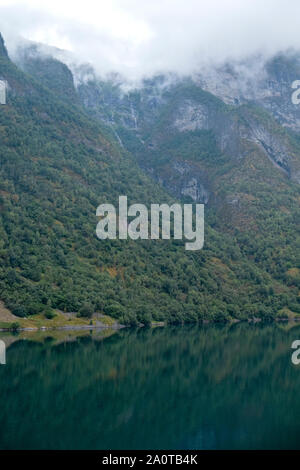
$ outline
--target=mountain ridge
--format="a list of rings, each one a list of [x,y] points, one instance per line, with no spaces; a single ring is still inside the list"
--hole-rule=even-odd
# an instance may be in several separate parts
[[[298,312],[299,292],[297,245],[298,187],[259,150],[256,143],[243,142],[244,158],[239,149],[232,153],[232,135],[228,135],[228,151],[224,152],[211,126],[189,129],[196,120],[184,111],[180,126],[178,109],[187,97],[192,97],[198,105],[211,107],[212,123],[219,112],[219,126],[232,113],[233,124],[241,117],[218,98],[189,82],[158,93],[150,80],[147,89],[121,95],[112,83],[92,83],[93,91],[76,87],[77,99],[73,99],[73,87],[69,72],[55,60],[32,59],[25,74],[6,58],[0,69],[9,85],[8,101],[0,115],[1,143],[1,248],[0,297],[15,315],[26,316],[51,308],[77,312],[88,302],[96,310],[128,323],[148,322],[152,319],[172,322],[213,320],[225,321],[231,318],[272,318]],[[187,254],[180,243],[163,241],[133,242],[111,241],[101,245],[95,236],[95,209],[102,202],[116,202],[119,194],[128,194],[131,202],[170,202],[180,198],[184,201],[199,200],[193,197],[193,191],[207,199],[205,248],[198,253]],[[169,166],[176,162],[180,183],[187,168],[197,179],[196,188],[187,188],[186,194],[172,192],[176,182],[172,181]],[[285,208],[276,216],[277,199],[272,200],[274,184]],[[99,112],[90,109],[84,97],[87,91],[94,102]],[[288,238],[276,239],[287,224],[289,231]],[[70,86],[70,93],[58,93],[60,79],[63,86]],[[63,72],[54,84],[51,79],[58,69]],[[164,176],[170,187],[161,180]],[[203,119],[200,114],[197,119],[201,123]],[[253,193],[260,190],[259,198]]]

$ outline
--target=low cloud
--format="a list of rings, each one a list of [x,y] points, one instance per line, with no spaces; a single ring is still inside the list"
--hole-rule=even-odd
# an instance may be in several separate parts
[[[37,0],[12,1],[0,0],[0,28],[6,40],[9,51],[12,55],[20,37],[30,40],[37,41],[68,50],[78,61],[91,63],[100,74],[106,74],[112,71],[118,72],[130,79],[135,79],[163,72],[172,72],[180,74],[188,74],[200,69],[210,61],[217,63],[229,59],[238,59],[258,53],[269,55],[288,48],[300,49],[299,21],[300,13],[300,3],[296,0],[266,0],[262,2],[258,0],[135,0],[100,0],[94,1],[44,0],[42,4]]]

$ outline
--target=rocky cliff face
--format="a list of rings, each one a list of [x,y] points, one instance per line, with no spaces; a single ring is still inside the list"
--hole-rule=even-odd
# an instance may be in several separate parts
[[[61,99],[71,99],[74,103],[79,102],[77,93],[75,90],[74,82],[72,73],[66,65],[60,61],[52,57],[50,52],[41,54],[41,53],[37,45],[33,44],[19,50],[18,59],[18,65],[27,73],[33,76],[45,86],[51,90]]]
[[[143,305],[139,306],[141,296],[149,299],[148,304],[163,303],[166,292],[175,303],[165,305],[166,315],[174,316],[179,305],[190,305],[192,313],[201,306],[211,306],[216,298],[215,313],[222,312],[228,303],[230,316],[271,316],[287,305],[294,313],[299,311],[299,268],[300,134],[297,130],[298,109],[290,107],[288,82],[297,75],[283,59],[263,64],[255,74],[248,63],[237,73],[235,64],[221,71],[218,80],[203,82],[206,72],[190,78],[158,77],[145,81],[139,89],[125,89],[119,77],[113,76],[108,80],[100,80],[88,65],[71,72],[65,65],[44,57],[34,57],[34,65],[26,56],[18,63],[37,80],[21,72],[5,58],[1,71],[11,87],[8,105],[0,116],[7,119],[6,133],[2,143],[5,198],[11,189],[9,185],[17,170],[21,197],[11,200],[24,202],[23,193],[37,196],[38,204],[28,204],[28,218],[32,221],[32,208],[40,206],[40,195],[47,194],[45,203],[51,217],[59,220],[66,215],[66,187],[70,196],[67,208],[82,242],[79,252],[93,259],[87,279],[92,279],[98,261],[110,263],[114,256],[111,252],[98,254],[94,249],[94,238],[90,238],[88,251],[86,247],[87,235],[95,232],[83,222],[78,229],[77,216],[86,217],[101,195],[106,200],[116,200],[119,194],[134,194],[134,200],[147,203],[171,201],[170,194],[185,202],[205,202],[205,246],[195,259],[189,258],[182,262],[182,255],[171,257],[174,247],[165,253],[165,246],[142,245],[138,263],[129,246],[126,258],[120,246],[120,266],[126,267],[132,261],[142,276],[140,283],[134,284],[130,293],[116,298],[122,307],[135,291],[139,296],[132,304],[134,312],[144,311]],[[78,250],[73,250],[60,224],[51,223],[62,238],[62,246],[70,255],[78,257]],[[147,297],[151,285],[158,286],[163,296]],[[158,285],[156,272],[168,273],[168,278]],[[16,228],[10,205],[7,212],[9,224]],[[125,277],[130,286],[136,274],[135,268]],[[47,199],[51,197],[57,193],[57,204],[49,206]],[[123,277],[123,270],[116,276],[116,290]],[[68,263],[60,249],[58,263]],[[74,203],[82,195],[75,218]],[[163,186],[167,192],[149,179],[149,175]],[[102,281],[97,276],[95,283],[97,290]],[[14,108],[18,110],[18,127],[15,120]],[[272,75],[276,83],[265,85]],[[31,136],[36,128],[38,132],[33,142]],[[13,246],[10,253],[13,261],[15,251]],[[177,285],[183,285],[179,295]],[[36,153],[41,166],[37,165]],[[32,120],[28,122],[28,112]]]
[[[91,66],[79,66],[73,71],[76,88],[76,97],[90,113],[111,129],[121,144],[135,155],[140,165],[174,195],[195,201],[207,203],[212,196],[215,183],[215,169],[211,169],[211,161],[221,168],[243,160],[248,154],[250,148],[257,152],[268,166],[270,162],[275,170],[296,183],[300,182],[300,165],[297,139],[294,134],[300,131],[300,107],[292,103],[292,83],[300,77],[300,54],[288,52],[266,61],[261,57],[252,57],[243,61],[202,70],[191,79],[182,79],[159,76],[145,82],[141,88],[133,90],[125,90],[118,76],[112,76],[110,80],[100,81]],[[24,69],[44,80],[47,85],[55,89],[55,83],[65,83],[68,90],[75,96],[73,81],[67,68],[57,61],[43,60],[23,50],[19,57],[19,62]],[[171,141],[180,143],[181,152],[174,145]]]
[[[250,142],[271,162],[278,171],[284,172],[286,176],[294,181],[299,183],[299,157],[291,142],[292,138],[290,132],[300,131],[300,107],[293,104],[291,98],[293,90],[290,85],[300,76],[297,57],[283,57],[279,56],[266,63],[250,63],[254,70],[245,70],[247,66],[224,67],[182,83],[174,81],[166,85],[162,78],[147,83],[144,88],[126,94],[116,85],[95,81],[79,84],[78,91],[82,102],[105,123],[114,128],[123,144],[131,150],[133,141],[139,149],[139,160],[141,165],[149,168],[149,163],[154,161],[150,154],[161,148],[162,139],[157,140],[159,132],[157,125],[158,121],[167,134],[175,135],[179,133],[186,137],[198,132],[209,131],[213,132],[217,148],[221,153],[237,160],[242,159],[247,149],[245,143]],[[175,194],[189,194],[193,200],[206,201],[209,193],[200,180],[194,165],[177,158],[175,162],[170,162],[170,180],[153,165],[152,174]],[[186,170],[178,172],[178,165],[180,161]],[[189,175],[189,170],[193,175],[193,182]],[[205,94],[202,89],[210,93]]]
[[[6,49],[2,35],[0,33],[0,58],[1,56],[7,58],[8,58],[7,49]]]
[[[292,94],[294,90],[291,86],[295,80],[299,80],[300,74],[300,54],[295,52],[288,51],[286,54],[279,54],[269,60],[265,60],[260,56],[253,57],[238,63],[226,64],[222,66],[205,70],[195,76],[195,81],[205,90],[210,92],[221,99],[225,103],[236,107],[242,104],[254,103],[265,109],[285,127],[292,129],[296,131],[300,131],[300,105],[296,106],[292,103]]]

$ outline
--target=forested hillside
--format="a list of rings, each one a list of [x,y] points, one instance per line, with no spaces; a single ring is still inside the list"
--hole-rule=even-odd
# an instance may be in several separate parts
[[[12,63],[0,38],[0,78],[8,82],[7,105],[0,106],[0,298],[14,314],[22,317],[59,309],[69,312],[77,312],[84,307],[110,315],[124,323],[148,323],[152,320],[164,320],[170,322],[241,319],[257,317],[268,319],[300,312],[299,293],[299,184],[273,165],[255,143],[241,141],[235,150],[231,147],[232,137],[228,136],[229,148],[221,148],[218,136],[224,122],[236,123],[248,129],[250,120],[263,122],[280,134],[282,129],[259,109],[247,107],[232,111],[217,98],[190,84],[168,91],[154,114],[146,107],[142,126],[131,131],[122,120],[109,126],[106,118],[100,119],[101,101],[92,114],[79,89],[75,90],[68,68],[52,59],[45,59],[23,71]],[[155,240],[137,241],[101,241],[96,238],[96,207],[105,201],[117,205],[118,196],[125,194],[130,202],[144,203],[199,200],[206,203],[205,245],[203,250],[191,253],[186,251],[182,241]],[[218,124],[218,128],[186,128],[186,111],[182,109],[182,95],[185,103],[192,99],[213,109],[212,121]],[[290,149],[289,171],[298,171],[299,147],[297,136],[286,135],[286,144]],[[185,174],[185,169],[197,176],[197,198],[183,182],[172,179],[174,174]],[[109,109],[122,110],[113,99]],[[108,103],[103,103],[102,116],[107,116]],[[136,92],[133,96],[141,110],[140,98]],[[124,104],[125,116],[129,109]]]

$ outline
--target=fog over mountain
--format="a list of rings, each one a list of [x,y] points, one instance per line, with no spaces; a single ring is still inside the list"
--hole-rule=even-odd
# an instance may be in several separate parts
[[[256,55],[271,56],[279,51],[291,48],[300,49],[299,23],[300,5],[296,0],[267,0],[263,2],[256,0],[212,0],[208,2],[201,0],[156,0],[149,2],[141,2],[137,0],[113,0],[109,2],[88,0],[84,2],[46,0],[42,3],[35,0],[0,0],[0,30],[4,33],[9,52],[12,56],[18,44],[25,39],[50,45],[70,52],[79,63],[91,63],[100,75],[116,71],[131,80],[136,80],[159,73],[172,72],[183,75],[191,74],[211,62],[221,63],[227,60],[238,61],[245,57]]]
[[[300,316],[299,202],[300,198],[300,107],[291,99],[300,78],[300,51],[296,30],[297,9],[279,2],[266,3],[248,2],[178,2],[125,2],[45,3],[40,7],[36,1],[23,3],[2,3],[0,47],[0,80],[7,82],[7,105],[1,108],[0,172],[0,302],[17,317],[71,312],[100,313],[128,325],[157,321],[172,323],[212,321],[294,319]],[[121,193],[132,203],[174,202],[205,204],[205,244],[203,250],[188,254],[181,243],[125,243],[113,239],[111,244],[100,243],[95,234],[97,206],[101,203],[115,203]]]

